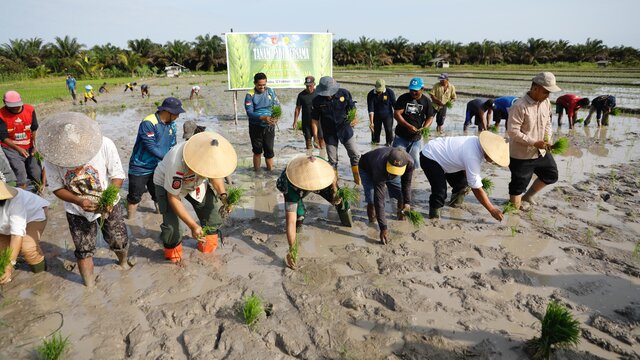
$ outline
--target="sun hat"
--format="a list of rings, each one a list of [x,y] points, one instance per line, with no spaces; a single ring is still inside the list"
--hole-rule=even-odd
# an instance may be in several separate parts
[[[375,84],[375,88],[376,92],[378,92],[382,93],[386,91],[386,84],[384,79],[378,79]]]
[[[509,149],[509,145],[506,139],[497,134],[495,134],[490,131],[484,131],[480,133],[479,138],[480,144],[485,154],[495,163],[500,166],[505,167],[509,165],[510,161]]]
[[[214,179],[223,178],[233,173],[237,166],[237,155],[235,150],[229,141],[219,134],[214,132],[201,132],[191,137],[184,146],[183,157],[186,165],[197,174],[203,177]]]
[[[315,78],[312,76],[309,76],[305,77],[305,79],[304,84],[307,85],[314,84],[315,82]]]
[[[94,88],[90,85],[86,85],[85,88],[87,90],[91,90]]]
[[[182,104],[180,100],[174,97],[169,97],[165,99],[164,100],[161,105],[156,109],[159,111],[166,111],[174,115],[177,115],[181,113],[184,113],[186,111],[182,108]]]
[[[205,131],[206,127],[205,126],[197,125],[197,123],[193,120],[187,120],[183,125],[183,139],[187,140],[191,138],[192,136],[198,133]]]
[[[557,92],[562,90],[556,84],[556,79],[554,74],[550,72],[541,72],[534,77],[532,81],[537,84],[541,86],[545,89],[550,92]]]
[[[336,175],[333,166],[323,159],[317,157],[299,156],[288,162],[286,169],[286,175],[290,183],[297,188],[308,191],[317,191],[325,188],[333,183]]]
[[[7,91],[4,95],[3,100],[6,106],[9,107],[18,107],[23,105],[23,103],[20,94],[16,91],[10,90],[12,91]]]
[[[388,173],[394,175],[399,176],[404,175],[408,161],[407,153],[403,149],[395,148],[390,151],[387,160],[386,169]]]
[[[335,94],[339,90],[340,86],[331,76],[325,76],[320,79],[319,84],[316,89],[316,92],[321,96],[331,96]]]
[[[10,199],[16,196],[17,192],[18,192],[16,188],[7,185],[4,181],[0,181],[0,200],[3,200]]]
[[[448,80],[449,78],[448,73],[441,73],[438,78],[440,80]]]
[[[39,127],[35,146],[47,161],[55,165],[63,167],[78,167],[87,164],[100,150],[103,141],[102,134],[98,123],[92,120],[86,114],[75,112],[64,112],[54,114],[43,121]]]
[[[416,77],[411,79],[409,84],[408,89],[411,90],[415,91],[423,89],[424,85],[424,83],[423,79],[419,77]]]

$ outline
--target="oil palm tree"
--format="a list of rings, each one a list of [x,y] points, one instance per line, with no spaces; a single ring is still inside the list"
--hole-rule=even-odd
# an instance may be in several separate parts
[[[204,36],[200,35],[195,38],[195,42],[192,43],[196,62],[196,70],[203,68],[208,71],[213,71],[216,66],[225,62],[225,47],[222,38],[216,35],[212,36],[208,34]]]

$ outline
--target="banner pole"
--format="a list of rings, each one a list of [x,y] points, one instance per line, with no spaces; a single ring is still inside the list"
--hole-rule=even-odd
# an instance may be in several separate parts
[[[234,109],[235,121],[235,125],[239,124],[238,123],[238,119],[237,104],[237,91],[233,91],[233,97]]]

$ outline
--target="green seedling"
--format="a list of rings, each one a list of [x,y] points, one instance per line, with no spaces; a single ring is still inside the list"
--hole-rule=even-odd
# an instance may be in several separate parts
[[[527,341],[527,347],[533,351],[533,359],[549,359],[554,348],[559,348],[573,346],[577,345],[580,341],[580,322],[574,318],[570,311],[564,306],[553,301],[548,304],[544,317],[541,322],[541,336]]]
[[[490,131],[497,134],[499,131],[497,126],[495,125],[490,125],[488,129]]]
[[[620,109],[616,107],[617,108],[613,108],[610,113],[613,116],[619,116],[621,114],[621,110]]]
[[[594,232],[589,228],[587,228],[586,235],[586,239],[587,243],[591,245],[595,245],[594,236]]]
[[[555,155],[560,155],[565,153],[569,146],[569,142],[567,138],[565,137],[560,137],[551,147],[551,153]]]
[[[246,325],[251,329],[255,328],[260,315],[264,312],[264,307],[262,299],[258,295],[252,294],[254,295],[249,296],[244,299],[243,310],[243,318]]]
[[[97,206],[99,212],[105,212],[109,207],[114,205],[117,201],[120,189],[113,184],[109,184],[107,188],[102,192],[101,196],[98,201]]]
[[[302,131],[303,127],[302,122],[300,121],[296,123],[296,130]]]
[[[11,253],[12,251],[10,247],[8,247],[1,251],[0,252],[0,277],[4,276],[6,266],[10,264],[11,258]]]
[[[421,131],[422,138],[426,141],[428,141],[430,137],[430,128],[426,127],[424,128],[422,128]]]
[[[580,118],[575,121],[576,124],[583,123],[584,123],[584,118]]]
[[[40,152],[36,152],[33,154],[33,158],[39,162],[39,164],[40,162],[41,164],[44,159],[44,158]]]
[[[41,360],[56,360],[60,359],[69,351],[70,347],[70,342],[66,336],[64,339],[58,331],[51,336],[50,340],[44,339],[42,343],[36,350]]]
[[[635,246],[633,252],[633,257],[638,260],[640,260],[640,241],[638,241]]]
[[[122,104],[121,107],[123,109],[125,109],[127,107],[126,104]]]
[[[344,202],[351,204],[353,204],[359,201],[360,197],[360,193],[355,186],[351,187],[346,186],[344,187],[338,188],[337,193],[337,197],[339,197]]]
[[[515,205],[510,201],[506,201],[508,202],[504,205],[503,212],[503,214],[507,214],[512,213],[517,211],[517,209]]]
[[[159,107],[161,103],[159,102],[161,101],[155,101],[154,104],[156,107]]]
[[[424,224],[424,219],[423,215],[419,212],[415,210],[410,210],[405,212],[405,214],[412,225],[417,228]]]
[[[357,112],[357,110],[356,108],[352,108],[348,111],[347,116],[347,122],[351,123],[355,120]]]
[[[272,107],[272,112],[271,117],[274,119],[279,119],[282,115],[282,109],[280,105],[275,105],[273,106]]]
[[[518,231],[518,230],[517,226],[511,226],[510,228],[511,232],[511,236],[514,237],[515,237]]]
[[[239,187],[229,187],[227,191],[227,202],[230,206],[234,206],[239,204],[240,203],[245,192],[244,188],[237,186]]]
[[[449,101],[444,105],[449,109],[451,109],[453,106],[453,101]]]
[[[491,194],[494,188],[494,184],[491,178],[485,177],[486,178],[482,178],[482,187],[485,192],[489,195]]]
[[[297,236],[294,243],[291,247],[288,252],[288,255],[291,260],[293,266],[295,267],[298,261],[299,251],[299,240]]]
[[[202,227],[202,232],[203,236],[212,235],[217,233],[218,229],[218,228],[214,226],[209,226],[207,225]]]

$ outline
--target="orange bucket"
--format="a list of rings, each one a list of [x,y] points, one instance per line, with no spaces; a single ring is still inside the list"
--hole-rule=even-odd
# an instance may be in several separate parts
[[[197,246],[198,250],[201,252],[206,253],[210,253],[214,252],[218,245],[218,233],[204,236],[204,241],[198,241]]]

